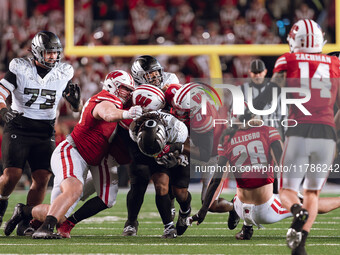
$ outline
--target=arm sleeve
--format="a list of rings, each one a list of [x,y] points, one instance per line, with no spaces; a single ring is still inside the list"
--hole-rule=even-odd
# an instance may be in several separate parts
[[[272,92],[273,88],[279,88],[279,87],[276,83],[270,82],[268,84],[262,93],[261,93],[253,100],[253,104],[254,108],[258,110],[262,110],[266,105],[272,102]]]
[[[214,136],[213,134],[213,130],[211,130],[206,133],[202,134],[200,134],[198,141],[199,152],[200,156],[199,160],[203,161],[208,162],[211,156],[213,148],[213,140]]]
[[[17,88],[16,76],[17,75],[10,71],[9,72],[8,70],[3,79],[1,79],[0,83],[7,89],[12,92],[15,88]]]
[[[279,140],[275,140],[277,141],[272,142],[270,146],[271,150],[272,150],[275,157],[275,161],[278,162],[280,162],[281,157],[282,153],[282,148],[281,144]]]
[[[224,172],[215,172],[209,185],[204,199],[203,202],[202,209],[207,210],[208,210],[215,193],[222,179],[223,173]],[[225,166],[228,161],[228,160],[226,157],[222,156],[223,157],[219,157],[218,164],[221,168],[224,166]]]

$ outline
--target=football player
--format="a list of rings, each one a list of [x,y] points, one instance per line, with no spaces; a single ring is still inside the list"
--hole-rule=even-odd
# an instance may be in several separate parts
[[[332,163],[335,150],[336,133],[333,108],[335,101],[339,106],[340,100],[337,77],[339,77],[339,59],[335,56],[328,56],[321,53],[325,43],[323,33],[319,25],[314,20],[304,19],[295,23],[291,29],[287,38],[291,53],[286,53],[277,59],[273,73],[272,82],[262,94],[254,102],[255,109],[260,109],[271,97],[272,92],[269,87],[283,87],[304,89],[303,93],[291,93],[290,96],[295,99],[301,99],[305,101],[309,93],[310,99],[302,105],[304,112],[299,108],[300,104],[291,106],[288,119],[294,119],[299,125],[295,127],[289,127],[285,135],[286,139],[282,161],[283,166],[296,167],[299,171],[282,173],[282,189],[279,194],[284,207],[290,210],[294,215],[293,221],[287,233],[287,243],[294,253],[305,254],[305,241],[317,215],[318,199],[321,189],[328,175],[328,171],[313,171],[313,166],[325,166],[327,170]],[[304,199],[304,204],[300,206],[297,194],[300,184],[303,179]],[[340,130],[340,111],[336,116],[336,129]]]
[[[129,147],[138,146],[131,139],[127,131],[123,127],[128,129],[133,119],[126,119],[119,122],[121,126],[117,126],[117,133],[113,141],[111,142],[110,153],[107,158],[106,156],[99,166],[91,166],[90,169],[91,173],[99,172],[95,168],[103,169],[108,168],[109,170],[110,176],[113,175],[110,182],[109,178],[99,186],[95,188],[94,181],[91,174],[88,176],[84,185],[83,194],[81,200],[86,201],[86,203],[73,214],[67,218],[67,220],[57,226],[58,233],[65,238],[70,238],[70,233],[74,226],[81,221],[94,215],[105,209],[112,207],[115,201],[118,190],[117,175],[117,165],[130,163],[131,158],[128,149],[125,150],[125,145]],[[162,109],[165,104],[165,96],[160,88],[147,84],[141,85],[134,90],[132,96],[132,104],[141,106],[144,112]],[[97,190],[97,196],[87,201],[86,199]],[[109,185],[110,192],[105,192],[105,191]],[[114,158],[110,155],[115,155],[115,158]],[[109,200],[112,196],[113,200]],[[100,202],[101,199],[104,203]],[[104,84],[109,81],[105,81]],[[132,156],[135,153],[131,153]]]
[[[259,120],[253,119],[251,122],[252,127],[248,125],[244,127],[239,127],[235,133],[229,129],[225,130],[221,137],[218,149],[219,153],[219,158],[218,165],[227,169],[234,174],[237,182],[237,192],[234,198],[234,215],[229,214],[228,225],[229,229],[236,228],[240,217],[244,222],[242,230],[236,234],[236,239],[243,240],[250,240],[253,234],[253,225],[261,228],[261,224],[269,224],[277,222],[288,217],[292,217],[292,213],[283,207],[278,194],[273,194],[274,171],[281,171],[280,167],[274,170],[274,166],[278,166],[282,153],[282,146],[281,137],[278,131],[273,127],[263,126]],[[209,206],[219,185],[225,177],[222,172],[216,172],[209,187],[202,207],[198,213],[189,219],[189,223],[198,220],[198,224],[202,223],[206,215]],[[325,213],[340,207],[340,197],[332,198],[319,198],[319,213]]]
[[[129,145],[128,145],[132,159],[132,163],[129,168],[130,185],[130,189],[127,196],[127,205],[128,217],[125,223],[122,235],[125,236],[136,236],[138,229],[138,215],[143,203],[145,193],[150,180],[149,166],[144,162],[148,162],[143,154],[139,150],[136,144],[130,139],[127,133],[125,135],[127,141],[131,141]],[[131,73],[137,85],[147,84],[161,88],[165,95],[166,102],[169,103],[180,85],[178,85],[179,81],[176,75],[172,73],[164,72],[163,68],[155,57],[147,55],[142,55],[134,61],[131,67]],[[130,123],[119,122],[127,131]],[[175,218],[175,209],[172,203],[172,218]]]
[[[9,196],[13,191],[22,174],[24,166],[28,161],[32,174],[32,183],[27,196],[27,205],[33,206],[42,203],[51,174],[50,159],[55,146],[54,127],[58,103],[62,96],[68,101],[74,111],[79,111],[80,105],[80,88],[71,82],[74,72],[73,67],[69,64],[60,62],[63,49],[60,40],[54,33],[47,31],[40,31],[32,38],[31,47],[32,58],[15,58],[10,62],[9,70],[0,82],[0,115],[5,124],[2,143],[2,159],[4,171],[0,179],[0,226],[6,210]],[[17,232],[18,236],[23,234],[24,229],[28,226],[28,222],[21,222]],[[12,95],[12,104],[10,108],[6,108],[6,99]]]
[[[99,165],[104,157],[108,154],[111,142],[116,132],[118,120],[127,119],[131,119],[141,116],[142,110],[140,106],[134,106],[127,110],[123,110],[123,105],[127,103],[131,96],[131,92],[135,89],[134,82],[131,75],[123,71],[113,71],[108,74],[106,78],[107,83],[104,83],[103,90],[89,99],[84,106],[79,123],[75,127],[70,135],[62,142],[58,146],[54,151],[51,160],[52,170],[55,176],[51,199],[51,205],[39,205],[35,207],[18,204],[11,219],[6,223],[5,234],[8,235],[13,231],[19,220],[31,214],[34,218],[44,222],[32,235],[33,238],[42,239],[61,238],[60,235],[53,233],[54,228],[58,222],[64,221],[64,217],[69,215],[80,198],[83,190],[84,179],[86,176],[87,170],[90,165],[94,166]],[[100,174],[94,174],[95,183],[100,184]],[[109,169],[101,169],[105,172]],[[108,172],[105,176],[109,176]]]
[[[214,128],[213,120],[221,118],[220,114],[214,103],[207,100],[207,114],[202,114],[202,97],[206,96],[202,89],[204,89],[203,84],[194,82],[183,85],[180,89],[177,90],[172,102],[173,106],[173,113],[176,117],[184,122],[190,130],[190,139],[193,143],[190,145],[185,147],[185,152],[190,153],[191,163],[200,165],[205,162],[208,165],[212,165],[216,164],[217,149],[220,136],[225,125],[216,125]],[[232,204],[224,199],[219,197],[218,196],[209,208],[209,211],[214,212],[229,212],[232,208]],[[203,183],[201,196],[202,204],[207,187],[212,176],[209,173],[203,176],[202,183]],[[219,188],[223,189],[223,183]]]
[[[188,130],[184,123],[180,121],[170,114],[158,111],[145,114],[130,124],[130,135],[133,141],[137,143],[138,147],[143,154],[147,156],[147,161],[150,168],[150,174],[154,184],[156,192],[156,204],[164,225],[164,232],[161,238],[174,238],[182,234],[187,230],[186,219],[190,214],[191,210],[191,195],[188,191],[188,187],[190,178],[190,169],[188,166],[188,160],[186,156],[182,154],[183,146],[188,136]],[[180,206],[178,219],[175,227],[171,215],[171,200],[169,194],[169,184],[171,185],[173,193]]]
[[[179,84],[179,81],[177,77],[174,73],[164,72],[163,68],[160,64],[157,59],[151,56],[147,55],[142,55],[135,59],[132,65],[131,70],[131,74],[135,81],[137,86],[143,84],[148,84],[156,86],[160,88],[164,93],[170,84]]]

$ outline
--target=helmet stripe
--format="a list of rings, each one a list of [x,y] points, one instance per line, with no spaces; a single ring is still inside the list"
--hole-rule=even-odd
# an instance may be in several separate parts
[[[144,89],[145,90],[150,91],[158,95],[162,100],[163,102],[165,99],[164,94],[160,93],[158,90],[151,86],[146,85],[143,85],[139,86],[136,90]]]
[[[306,28],[306,40],[307,38],[306,46],[304,47],[308,48],[309,46],[309,35],[308,37],[309,33],[308,25],[306,21],[307,20],[303,20],[305,24]]]
[[[311,46],[313,49],[314,45],[314,35],[313,26],[311,20],[308,20],[310,24],[311,28],[311,41],[312,39]]]
[[[182,92],[181,92],[179,97],[178,98],[176,102],[177,104],[181,104],[180,103],[182,100],[190,90],[191,89],[196,87],[200,85],[197,84],[193,85],[195,83],[189,83],[187,86],[187,88],[184,88]]]

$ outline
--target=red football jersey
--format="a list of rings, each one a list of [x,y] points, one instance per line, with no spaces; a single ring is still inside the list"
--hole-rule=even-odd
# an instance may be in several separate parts
[[[71,135],[80,154],[89,165],[98,165],[101,161],[104,156],[108,153],[109,147],[110,142],[112,141],[116,131],[117,122],[107,122],[102,120],[98,120],[93,117],[92,112],[95,106],[99,103],[103,101],[109,101],[114,103],[118,109],[122,109],[123,105],[121,101],[115,96],[104,90],[90,98],[86,103],[83,108],[82,112],[81,117],[78,123],[74,128]]]
[[[291,87],[298,87],[310,89],[311,94],[311,99],[302,105],[313,115],[305,115],[294,105],[290,106],[289,119],[294,119],[299,123],[311,123],[324,124],[334,126],[334,116],[333,107],[335,102],[338,89],[338,78],[340,74],[339,67],[339,59],[334,56],[329,56],[322,54],[292,53],[286,53],[277,59],[273,73],[274,72],[287,71],[287,82],[286,86]],[[293,93],[290,95],[294,98],[302,98],[306,95],[299,95],[299,93]]]
[[[268,166],[272,165],[273,160],[270,153],[270,145],[275,141],[281,139],[279,132],[275,128],[266,126],[257,127],[246,129],[239,129],[228,143],[229,136],[226,136],[223,141],[223,144],[219,144],[218,151],[219,156],[225,156],[229,161],[231,170],[234,174],[237,182],[237,187],[242,188],[256,188],[274,182],[274,176],[273,171],[261,171],[261,169],[269,168]],[[241,170],[236,172],[236,169]],[[257,171],[251,169],[253,169],[259,170]]]
[[[201,134],[211,131],[209,130],[213,130],[214,137],[212,156],[217,154],[217,149],[220,137],[223,130],[227,126],[219,124],[214,126],[214,120],[217,119],[222,119],[219,115],[219,113],[217,109],[213,104],[208,101],[207,104],[207,110],[206,114],[202,115],[202,109],[194,115],[194,116],[190,121],[190,126],[191,130],[199,134]]]
[[[172,101],[174,96],[175,96],[177,89],[178,91],[181,87],[181,85],[179,84],[170,84],[166,91],[164,92],[165,96],[166,103],[169,105],[172,105]]]

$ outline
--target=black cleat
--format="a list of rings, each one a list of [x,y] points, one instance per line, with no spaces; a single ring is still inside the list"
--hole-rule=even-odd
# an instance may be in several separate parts
[[[23,235],[26,236],[31,236],[32,238],[32,236],[35,231],[36,230],[32,227],[28,227],[24,232]]]
[[[235,229],[237,226],[240,220],[240,219],[233,206],[233,208],[230,212],[229,210],[228,224],[228,228],[231,230]],[[233,203],[233,199],[231,202]]]
[[[190,208],[188,212],[185,214],[182,213],[180,209],[178,219],[176,225],[176,227],[177,235],[179,236],[183,235],[186,230],[187,230],[188,226],[186,222],[187,218],[190,216],[191,208]]]
[[[23,220],[19,222],[17,227],[17,231],[16,231],[18,236],[25,236],[24,232],[26,232],[24,231],[30,227],[30,219],[23,219]]]
[[[235,236],[237,240],[250,240],[253,234],[253,227],[251,226],[247,226],[243,225],[241,231],[236,234]]]
[[[8,204],[8,200],[0,200],[0,226],[1,226],[3,221],[3,217],[6,211]]]
[[[138,227],[139,224],[138,221],[136,221],[133,223],[132,224],[128,221],[126,221],[122,235],[125,236],[135,236],[137,235]]]
[[[309,216],[308,211],[305,209],[301,208],[298,213],[295,214],[290,228],[289,228],[287,232],[286,237],[287,246],[292,249],[296,249],[299,245],[302,239],[302,228]]]
[[[20,221],[22,221],[24,218],[23,210],[24,204],[20,203],[19,203],[15,206],[13,214],[9,221],[5,223],[4,232],[6,236],[8,236],[12,233]]]
[[[173,224],[169,226],[164,229],[164,232],[162,236],[161,237],[161,238],[166,239],[172,239],[177,237],[177,232],[175,227]]]
[[[299,245],[297,248],[293,249],[291,254],[294,255],[307,255],[307,253],[305,249],[305,246]]]
[[[35,231],[32,235],[32,238],[35,239],[61,239],[62,237],[62,236],[48,229],[39,228],[39,229]]]

